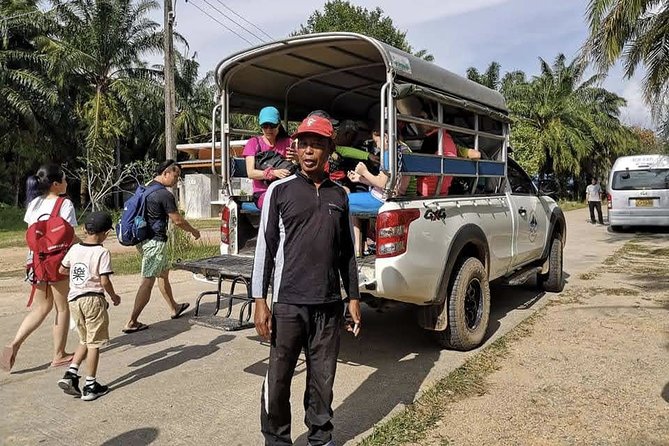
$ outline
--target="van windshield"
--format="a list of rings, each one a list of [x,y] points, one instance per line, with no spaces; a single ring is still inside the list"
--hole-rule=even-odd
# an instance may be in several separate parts
[[[611,186],[613,190],[635,190],[658,189],[669,189],[669,169],[651,169],[647,170],[628,170],[615,172],[613,178]]]

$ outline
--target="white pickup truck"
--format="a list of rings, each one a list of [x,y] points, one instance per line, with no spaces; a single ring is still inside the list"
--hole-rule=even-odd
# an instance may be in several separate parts
[[[245,176],[244,159],[233,157],[231,134],[244,134],[231,128],[230,112],[254,114],[262,105],[274,105],[284,110],[286,123],[301,120],[310,110],[321,109],[338,118],[375,119],[380,126],[382,138],[381,165],[387,165],[389,177],[384,205],[373,215],[355,215],[375,222],[376,253],[362,257],[359,263],[360,290],[365,300],[387,299],[416,305],[419,325],[433,332],[440,345],[459,350],[473,349],[483,342],[488,326],[490,307],[490,281],[498,280],[519,284],[534,276],[545,291],[560,292],[563,287],[562,253],[567,230],[564,215],[553,199],[539,191],[525,172],[508,156],[510,121],[503,97],[498,93],[368,37],[349,33],[329,33],[294,37],[243,51],[224,59],[215,70],[220,100],[214,112],[213,142],[219,127],[221,142],[220,159],[215,159],[212,146],[212,168],[222,179],[221,267],[221,277],[232,278],[230,271],[249,276],[249,259],[254,252],[258,210],[234,185],[233,179]],[[472,149],[481,156],[471,160],[447,154],[444,136],[447,132],[458,145]],[[396,196],[393,192],[399,177],[409,175],[420,180],[416,195]],[[398,103],[409,96],[423,107],[417,111],[403,109]],[[414,149],[399,159],[397,146],[400,139]],[[436,136],[434,147],[427,147],[428,133]],[[236,265],[237,259],[248,267],[243,273]]]

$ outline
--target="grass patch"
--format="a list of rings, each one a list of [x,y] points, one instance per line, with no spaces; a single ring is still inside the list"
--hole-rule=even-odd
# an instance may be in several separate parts
[[[565,212],[588,207],[588,204],[585,202],[560,200],[558,203],[559,207]]]
[[[26,243],[25,239],[26,229],[24,229],[17,231],[0,231],[0,248],[11,248],[26,247]]]
[[[137,253],[124,253],[122,254],[112,254],[112,259],[114,272],[118,275],[137,274],[141,272],[141,256]],[[191,260],[214,256],[220,254],[219,245],[209,245],[202,242],[196,242],[193,246],[188,249],[181,252],[178,260]]]
[[[608,272],[631,273],[642,275],[655,274],[660,274],[669,272],[669,248],[657,248],[652,245],[652,240],[647,241],[636,239],[628,242],[622,247],[604,260],[603,265],[610,267]]]
[[[592,280],[598,277],[600,273],[596,272],[587,272],[579,275],[579,278],[582,280]]]
[[[205,219],[189,220],[189,223],[194,227],[200,230],[203,229],[220,229],[221,222],[220,218],[214,218],[210,219]]]
[[[595,287],[589,289],[589,292],[595,294],[611,296],[636,296],[641,293],[637,290],[626,288],[607,288]]]
[[[19,208],[7,206],[0,206],[0,248],[4,248],[21,247],[25,246],[25,234],[27,227],[26,223],[23,221],[25,210]]]
[[[531,334],[535,323],[543,317],[545,310],[539,310],[506,334],[493,342],[422,394],[420,398],[399,414],[382,424],[375,426],[374,431],[359,444],[363,446],[376,446],[399,445],[409,443],[421,444],[427,433],[441,417],[445,410],[446,405],[469,397],[484,395],[487,389],[487,383],[486,378],[495,371],[501,369],[501,361],[509,354],[512,343]]]
[[[0,232],[6,232],[21,231],[25,232],[26,228],[26,223],[23,221],[25,210],[19,208],[7,206],[0,206]]]
[[[178,261],[191,260],[215,256],[220,253],[220,246],[217,244],[213,245],[200,241],[193,240],[191,236],[183,231],[175,228],[170,230],[168,241],[168,253],[170,265]],[[137,251],[132,253],[112,254],[113,269],[116,274],[138,274],[141,270],[141,256]]]
[[[571,288],[566,290],[565,290],[555,296],[548,302],[547,306],[552,306],[566,304],[583,304],[583,297],[588,295],[587,289],[579,288]]]

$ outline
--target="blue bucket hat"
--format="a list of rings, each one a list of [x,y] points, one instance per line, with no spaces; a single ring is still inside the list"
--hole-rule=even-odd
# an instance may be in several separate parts
[[[261,109],[258,116],[258,121],[260,125],[268,123],[276,125],[280,123],[280,114],[277,108],[272,106],[268,106]]]

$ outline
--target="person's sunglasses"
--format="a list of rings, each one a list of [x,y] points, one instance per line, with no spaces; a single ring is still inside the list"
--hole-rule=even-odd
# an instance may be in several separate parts
[[[324,150],[327,148],[327,144],[326,140],[322,139],[299,139],[297,145],[299,149],[305,149],[310,146],[315,149]]]
[[[279,126],[278,122],[277,124],[267,123],[263,123],[262,125],[261,123],[261,128],[264,129],[275,129]]]

